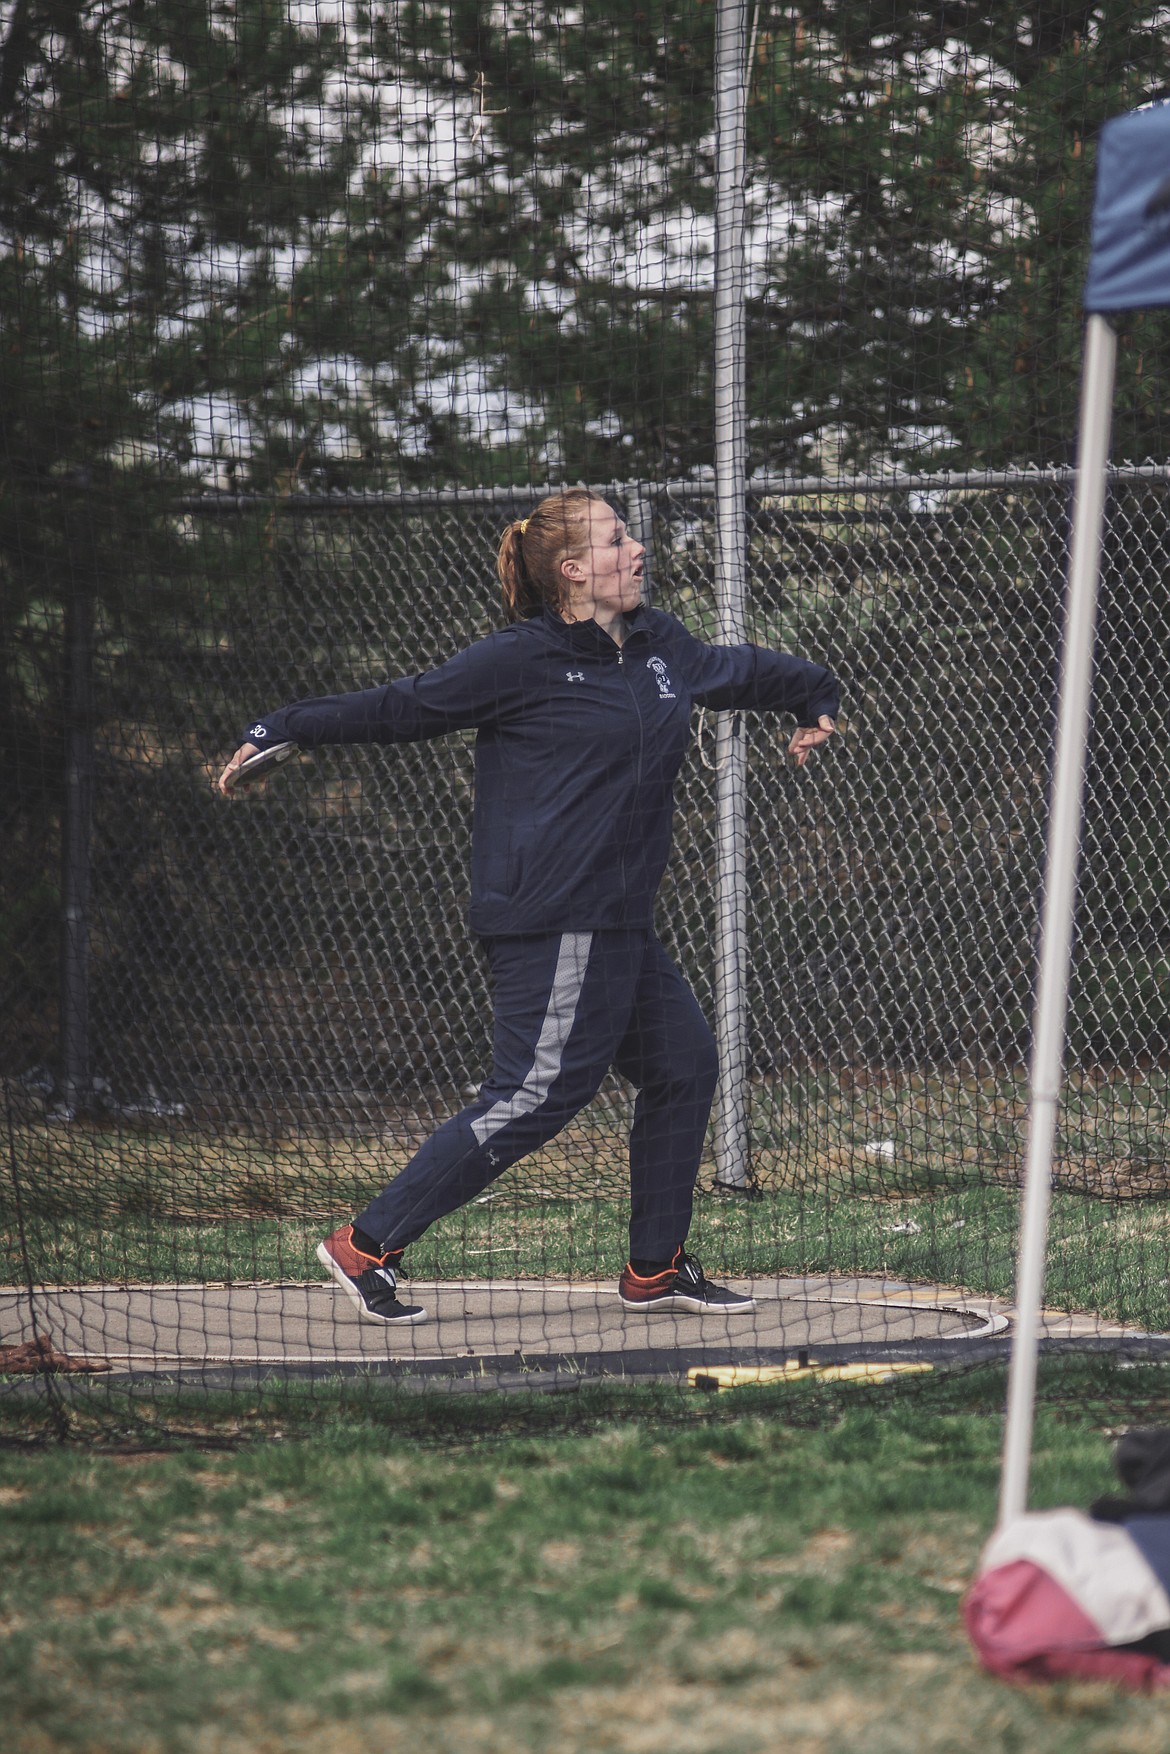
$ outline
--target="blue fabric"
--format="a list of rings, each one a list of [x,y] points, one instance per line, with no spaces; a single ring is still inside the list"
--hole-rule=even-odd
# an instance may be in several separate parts
[[[1107,121],[1100,133],[1089,268],[1083,303],[1088,311],[1102,314],[1170,304],[1170,103],[1163,103]]]
[[[478,641],[431,672],[353,693],[294,703],[254,723],[244,735],[251,742],[289,739],[306,748],[328,743],[408,742],[476,728],[470,924],[483,936],[653,926],[653,899],[668,861],[672,834],[673,784],[687,749],[692,706],[790,712],[804,725],[838,713],[838,687],[827,669],[797,657],[752,646],[711,646],[694,638],[673,616],[650,609],[628,616],[628,633],[621,649],[594,621],[571,624],[548,612]]]
[[[400,1173],[354,1221],[388,1251],[409,1247],[434,1221],[466,1204],[513,1164],[550,1140],[593,1098],[611,1064],[638,1089],[629,1149],[631,1201],[630,1256],[650,1260],[669,1260],[689,1232],[693,1194],[718,1072],[716,1045],[692,991],[651,931],[606,931],[568,936],[502,937],[486,943],[493,981],[494,1031],[492,1068],[475,1101],[438,1128]],[[563,1031],[548,1028],[558,984]]]
[[[1128,1515],[1123,1526],[1168,1595],[1170,1595],[1170,1514]]]

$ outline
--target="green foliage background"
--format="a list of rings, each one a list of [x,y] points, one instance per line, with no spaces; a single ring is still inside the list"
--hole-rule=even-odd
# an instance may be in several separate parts
[[[112,904],[94,930],[110,1011],[128,1016],[166,981],[211,977],[200,909],[223,868],[206,773],[250,712],[303,691],[364,681],[394,668],[400,607],[430,592],[432,659],[483,623],[443,577],[447,551],[407,521],[372,572],[347,538],[290,544],[265,506],[294,491],[685,477],[712,462],[713,0],[597,1],[570,28],[552,8],[425,3],[296,11],[260,2],[12,0],[0,14],[0,826],[7,854],[0,916],[9,1063],[23,1069],[53,1051],[68,628],[93,619],[99,760],[96,894],[135,900],[133,933]],[[810,2],[754,8],[748,91],[749,459],[753,471],[1065,462],[1074,434],[1084,256],[1097,128],[1170,81],[1170,39],[1162,7],[1128,1],[1023,5]],[[799,858],[786,876],[758,863],[757,908],[791,907],[792,938],[760,949],[797,973],[784,1000],[797,1027],[831,1010],[836,1039],[860,1055],[1018,1050],[1029,941],[1060,567],[1060,507],[1039,522],[945,539],[949,570],[936,575],[910,547],[876,571],[830,531],[795,572],[765,531],[753,546],[755,637],[806,648],[843,671],[868,768],[849,831],[827,848],[837,900],[806,905]],[[1098,724],[1143,720],[1141,743],[1106,741],[1089,851],[1100,912],[1081,964],[1084,1052],[1159,1051],[1164,1036],[1167,848],[1154,810],[1166,744],[1161,500],[1155,490],[1116,538]],[[1165,458],[1166,319],[1149,313],[1123,325],[1114,455]],[[313,840],[316,878],[343,886],[351,917],[380,852],[342,813]],[[918,996],[924,969],[948,965],[986,1005],[974,1045]],[[433,902],[424,844],[390,909],[390,939],[433,905],[437,930],[460,897]],[[707,555],[689,569],[660,566],[662,596],[702,627],[713,600]],[[265,503],[234,523],[186,516],[185,494],[245,488]],[[963,921],[998,885],[1018,924],[1007,945],[976,941]],[[994,768],[988,727],[1028,719],[1033,755],[1014,775]],[[920,808],[921,748],[945,709],[968,765],[937,759]],[[464,554],[472,601],[489,587],[492,529],[483,523]],[[768,746],[764,812],[794,804]],[[437,780],[421,767],[401,799],[423,813]],[[706,872],[701,808],[686,848],[696,886]],[[894,811],[903,833],[893,862],[872,856]],[[1095,1019],[1129,1015],[1146,1031],[1103,1033]],[[805,825],[820,834],[835,814],[827,792]],[[986,860],[988,833],[1015,853]]]

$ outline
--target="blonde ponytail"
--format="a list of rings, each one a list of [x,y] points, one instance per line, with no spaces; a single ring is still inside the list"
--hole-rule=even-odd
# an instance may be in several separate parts
[[[507,526],[500,543],[497,561],[497,571],[500,581],[504,609],[509,621],[526,619],[539,612],[543,605],[542,595],[531,577],[525,564],[523,541],[530,520],[514,520]]]
[[[515,520],[506,527],[500,542],[497,563],[504,609],[510,620],[524,620],[540,613],[545,606],[559,613],[568,599],[568,586],[559,568],[565,558],[583,558],[589,547],[589,505],[606,503],[601,496],[579,487],[545,497],[527,518]]]

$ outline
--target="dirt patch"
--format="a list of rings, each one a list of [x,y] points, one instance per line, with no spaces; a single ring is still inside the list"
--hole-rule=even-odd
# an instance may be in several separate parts
[[[572,1541],[552,1541],[544,1544],[540,1550],[541,1562],[553,1570],[567,1570],[577,1563],[580,1557],[580,1546]]]
[[[831,1527],[815,1532],[800,1550],[794,1554],[775,1556],[757,1561],[752,1568],[756,1571],[771,1575],[789,1575],[808,1572],[822,1573],[836,1569],[855,1546],[854,1537],[846,1530]]]
[[[236,1611],[227,1603],[222,1601],[198,1603],[188,1600],[157,1607],[153,1612],[153,1617],[168,1629],[190,1631],[217,1628],[236,1619]]]

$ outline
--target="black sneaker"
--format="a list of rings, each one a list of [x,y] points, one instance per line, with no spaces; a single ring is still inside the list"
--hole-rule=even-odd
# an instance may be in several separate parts
[[[619,1284],[619,1294],[624,1307],[633,1310],[668,1309],[688,1310],[695,1313],[733,1314],[754,1309],[755,1301],[752,1297],[708,1281],[699,1262],[680,1247],[670,1266],[657,1274],[646,1276],[638,1275],[627,1263]]]
[[[357,1306],[360,1314],[369,1320],[404,1325],[420,1323],[428,1319],[424,1307],[404,1303],[399,1300],[394,1262],[402,1255],[377,1257],[369,1255],[355,1246],[352,1239],[352,1226],[346,1225],[325,1239],[317,1248],[317,1258]]]

